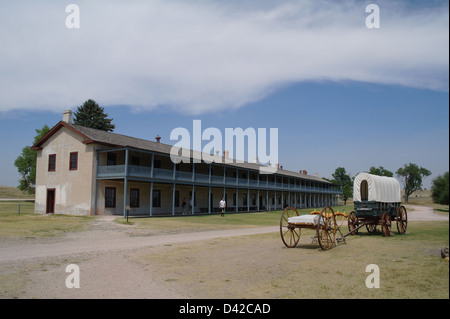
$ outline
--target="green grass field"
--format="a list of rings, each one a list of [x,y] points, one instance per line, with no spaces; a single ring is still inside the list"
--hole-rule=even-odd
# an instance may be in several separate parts
[[[34,202],[0,201],[0,238],[29,238],[55,236],[64,233],[83,230],[93,218],[88,216],[51,215],[39,215],[34,213]],[[20,205],[20,215],[19,212],[19,203]]]
[[[17,188],[16,187],[2,186],[0,184],[0,199],[4,198],[11,199],[34,199],[34,195],[31,195],[23,192]]]

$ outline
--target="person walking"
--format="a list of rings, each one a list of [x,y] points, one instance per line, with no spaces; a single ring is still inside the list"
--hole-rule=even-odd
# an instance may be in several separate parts
[[[221,216],[224,217],[225,207],[226,209],[226,203],[223,197],[222,199],[219,203],[219,207],[221,211]]]

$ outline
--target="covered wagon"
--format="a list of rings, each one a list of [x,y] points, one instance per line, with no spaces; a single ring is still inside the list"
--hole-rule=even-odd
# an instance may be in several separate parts
[[[401,191],[399,182],[395,178],[375,175],[364,173],[360,173],[355,178],[353,186],[353,194],[354,210],[348,215],[348,226],[350,234],[356,234],[361,227],[365,226],[367,230],[372,233],[377,231],[379,225],[384,236],[390,236],[392,222],[396,222],[398,233],[402,234],[406,232],[407,224],[407,212],[405,207],[401,203]]]

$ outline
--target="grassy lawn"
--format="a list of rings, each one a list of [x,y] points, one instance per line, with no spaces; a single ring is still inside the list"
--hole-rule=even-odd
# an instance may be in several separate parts
[[[34,193],[33,195],[27,194],[15,187],[3,186],[0,185],[0,198],[15,199],[15,198],[26,199],[34,199]]]
[[[407,234],[398,235],[394,227],[392,237],[387,238],[377,234],[369,234],[363,229],[359,235],[347,237],[347,244],[341,244],[328,251],[321,251],[317,244],[311,244],[312,230],[304,230],[298,246],[290,249],[284,246],[278,232],[259,235],[232,237],[169,245],[140,256],[134,261],[138,263],[164,284],[189,293],[189,297],[198,298],[294,298],[350,298],[354,299],[425,298],[449,298],[449,265],[440,256],[440,249],[449,245],[449,222],[409,222]],[[0,202],[0,238],[39,238],[83,230],[94,218],[62,215],[37,215],[33,213],[34,203],[22,201],[20,216],[18,212],[18,202]],[[170,228],[173,232],[275,226],[279,225],[281,211],[270,212],[217,215],[146,218],[130,218],[130,233],[134,229],[164,231]],[[366,287],[365,280],[369,274],[365,271],[368,264],[379,265],[381,288],[371,289]],[[354,206],[348,205],[334,210],[350,212]],[[300,215],[310,213],[311,209],[299,210]],[[115,222],[125,224],[127,219],[119,218]],[[158,269],[158,273],[152,273],[153,269]]]
[[[432,207],[437,214],[446,215],[448,216],[449,210],[449,205],[442,205],[433,203],[430,190],[420,190],[415,192],[409,197],[409,201],[408,205],[412,205],[425,206]]]
[[[275,226],[279,226],[282,210],[278,211],[251,213],[233,213],[225,214],[225,217],[221,217],[220,214],[196,216],[163,217],[149,218],[130,218],[128,224],[133,225],[138,228],[150,228],[154,230],[162,230],[167,229],[188,231],[189,230],[195,231],[202,230],[245,228]],[[344,211],[348,213],[353,210],[353,206],[348,206],[333,207],[334,211]],[[309,209],[298,209],[299,215],[308,214],[315,209],[307,208]],[[115,220],[117,223],[126,224],[126,218],[119,217]]]
[[[3,202],[0,203],[0,238],[30,238],[54,236],[68,232],[79,231],[83,230],[92,217],[84,216],[52,215],[40,215],[34,214],[34,202],[19,202],[13,201]],[[20,203],[20,215],[18,212],[19,203]]]

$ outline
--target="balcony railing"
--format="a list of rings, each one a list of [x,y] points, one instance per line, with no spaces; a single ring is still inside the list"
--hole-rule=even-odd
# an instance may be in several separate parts
[[[125,165],[113,165],[109,166],[97,166],[97,178],[102,179],[131,177],[160,180],[197,182],[202,183],[210,183],[214,185],[231,186],[240,186],[257,187],[261,189],[267,189],[295,191],[316,192],[331,194],[340,194],[339,190],[328,188],[306,186],[291,184],[270,182],[259,180],[240,178],[225,176],[202,174],[198,173],[192,174],[191,172],[181,171],[173,171],[173,169],[169,169],[153,168],[153,177],[151,167],[143,166],[128,165],[128,169]]]

